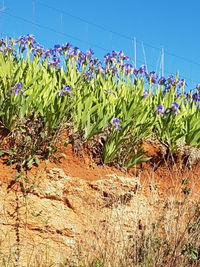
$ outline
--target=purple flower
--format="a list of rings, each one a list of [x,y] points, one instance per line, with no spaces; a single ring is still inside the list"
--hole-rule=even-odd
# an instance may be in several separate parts
[[[89,70],[84,73],[85,74],[85,78],[89,81],[91,81],[93,77],[93,75],[92,71],[89,71]]]
[[[78,64],[81,66],[85,64],[86,64],[87,60],[87,58],[86,54],[85,54],[81,52],[80,52],[78,56]]]
[[[200,84],[199,82],[196,86],[196,88],[199,92],[200,90]]]
[[[6,43],[4,39],[0,39],[0,46],[6,46]]]
[[[167,79],[169,89],[171,86],[176,86],[178,82],[179,81],[175,79],[174,75],[170,75]]]
[[[97,75],[100,74],[104,76],[105,76],[105,68],[102,63],[101,61],[97,63],[97,68],[96,73]]]
[[[22,83],[18,82],[19,83],[16,83],[12,89],[11,89],[9,93],[12,94],[19,95],[17,94],[24,95],[24,94],[22,90],[22,86],[23,87]]]
[[[117,74],[118,70],[117,70],[116,66],[112,65],[111,66],[107,66],[106,69],[106,73],[114,75]]]
[[[177,98],[180,98],[184,96],[186,94],[184,93],[177,92],[176,95]]]
[[[159,80],[158,79],[158,84],[161,85],[165,85],[166,80],[165,77],[161,76]]]
[[[173,102],[171,105],[171,110],[174,114],[178,114],[178,110],[179,104],[177,102]]]
[[[118,52],[116,51],[112,51],[112,57],[114,58],[118,56]]]
[[[107,90],[105,89],[104,91],[109,94],[115,94],[112,90],[108,89]]]
[[[62,45],[62,48],[63,52],[69,51],[71,46],[71,44],[69,43],[64,44],[66,45]]]
[[[94,54],[94,53],[92,49],[90,49],[86,51],[86,56],[89,60]]]
[[[94,71],[96,70],[96,66],[98,66],[96,64],[98,63],[98,59],[96,58],[92,59],[90,59],[89,64],[89,70]]]
[[[44,51],[44,54],[45,58],[49,58],[50,59],[54,54],[54,53],[53,49],[48,49]]]
[[[60,58],[55,56],[54,55],[53,59],[50,60],[48,64],[48,66],[51,66],[57,68],[57,69],[60,68]]]
[[[19,36],[19,39],[18,37],[17,42],[22,43],[24,43],[26,40],[24,36]]]
[[[178,81],[178,87],[180,88],[186,85],[186,83],[185,79],[182,79]]]
[[[22,83],[19,82],[15,84],[15,87],[19,89],[21,89],[23,87]]]
[[[27,41],[35,42],[35,36],[32,34],[27,34],[25,38]]]
[[[99,61],[99,59],[98,58],[94,58],[89,61],[94,65],[98,63]]]
[[[44,47],[38,44],[37,43],[36,47],[33,48],[33,54],[39,56],[45,55],[44,54],[45,52]]]
[[[112,123],[115,129],[119,130],[120,128],[121,130],[120,123],[120,119],[118,118],[114,118],[112,121]]]
[[[78,47],[74,47],[73,52],[74,56],[78,55],[80,52],[79,48]]]
[[[119,57],[119,61],[120,61],[123,60],[121,61],[128,60],[129,60],[129,57],[125,56],[124,52],[122,51],[120,51],[118,55]]]
[[[137,68],[133,68],[133,74],[137,75],[139,71]]]
[[[33,48],[36,43],[35,36],[31,34],[27,34],[24,38],[24,43],[28,45],[29,48]]]
[[[62,53],[62,49],[60,45],[59,44],[55,44],[57,45],[54,45],[53,51],[59,55],[63,54]]]
[[[141,74],[145,74],[146,70],[146,66],[144,65],[140,66],[138,73],[139,72]]]
[[[171,112],[171,108],[167,108],[165,112],[166,114],[170,112]]]
[[[73,49],[69,51],[68,56],[70,57],[72,57],[77,58],[75,57],[81,53],[78,47],[74,47]]]
[[[58,92],[58,96],[62,97],[63,96],[67,95],[67,94],[71,93],[71,89],[73,89],[68,85],[64,85],[62,91],[60,92]]]
[[[111,53],[107,53],[104,57],[104,60],[106,64],[107,64],[111,63],[112,65],[113,61],[113,57],[109,54]]]
[[[122,67],[122,71],[127,75],[131,74],[133,71],[133,66],[130,64],[123,64]]]
[[[169,84],[165,84],[164,90],[164,94],[165,94],[169,93],[170,89],[170,85]]]
[[[200,93],[197,93],[197,92],[193,94],[192,97],[195,102],[200,102]]]
[[[156,71],[153,71],[148,74],[146,74],[146,77],[149,83],[151,83],[156,84],[157,80],[157,76],[158,77],[156,73],[154,72]]]
[[[16,42],[18,43],[20,48],[22,52],[29,47],[30,48],[34,48],[35,44],[36,46],[36,41],[34,35],[30,34],[25,35],[27,36],[20,36],[17,40]]]
[[[167,79],[168,83],[173,83],[175,79],[174,76],[175,75],[170,75]]]
[[[25,37],[24,36],[20,36],[17,41],[18,44],[19,42],[19,46],[23,54],[23,51],[27,49],[28,47],[28,43]]]
[[[3,49],[4,54],[9,53],[7,54],[12,54],[10,53],[14,52],[14,47],[8,46]]]
[[[144,93],[143,98],[147,98],[149,95],[149,94],[148,90],[145,90]]]
[[[160,115],[164,113],[164,106],[163,105],[159,105],[156,109],[158,115]]]
[[[176,102],[173,102],[171,106],[173,108],[178,108],[179,106],[180,105]]]

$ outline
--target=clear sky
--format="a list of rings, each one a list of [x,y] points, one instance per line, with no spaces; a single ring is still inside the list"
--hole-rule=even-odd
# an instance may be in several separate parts
[[[92,48],[98,58],[102,58],[104,54],[113,50],[122,50],[133,59],[134,57],[134,44],[133,39],[136,38],[136,49],[137,67],[147,62],[148,71],[155,70],[160,72],[161,53],[161,49],[164,48],[164,73],[166,77],[171,73],[179,72],[181,76],[187,79],[190,90],[200,81],[200,0],[192,0],[188,1],[184,0],[136,0],[98,0],[0,0],[0,9],[5,7],[5,13],[0,13],[0,32],[16,38],[21,35],[31,33],[35,35],[38,42],[48,48],[54,45],[69,42],[78,47],[83,51]]]

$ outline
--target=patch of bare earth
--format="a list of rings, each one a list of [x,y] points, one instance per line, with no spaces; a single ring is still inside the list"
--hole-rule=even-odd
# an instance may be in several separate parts
[[[62,150],[59,162],[41,163],[39,167],[35,167],[23,177],[23,190],[19,183],[10,183],[16,174],[15,169],[4,164],[4,158],[0,162],[0,257],[5,259],[12,258],[11,262],[17,263],[21,266],[62,266],[61,263],[66,265],[92,262],[94,258],[105,258],[108,266],[134,266],[133,262],[141,261],[133,258],[132,244],[139,232],[147,234],[151,231],[153,225],[160,221],[161,226],[157,235],[161,237],[165,234],[170,242],[177,242],[186,229],[186,225],[192,218],[194,214],[194,206],[198,204],[199,194],[200,165],[196,164],[192,169],[186,168],[161,166],[152,163],[143,165],[142,169],[133,170],[128,174],[107,166],[98,166],[86,155],[80,158],[73,154],[70,144]],[[161,153],[157,150],[149,147],[149,153]],[[184,194],[184,188],[190,189],[188,194]],[[161,264],[156,266],[166,266]]]

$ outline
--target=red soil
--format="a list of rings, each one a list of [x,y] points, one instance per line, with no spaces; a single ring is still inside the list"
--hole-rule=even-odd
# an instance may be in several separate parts
[[[166,193],[175,194],[179,192],[184,188],[192,188],[192,194],[194,198],[198,197],[200,190],[200,164],[198,164],[191,169],[186,168],[182,171],[176,166],[173,167],[161,166],[156,169],[149,164],[145,164],[141,170],[138,169],[128,174],[121,171],[115,168],[107,166],[99,166],[95,165],[91,159],[87,156],[81,157],[76,156],[72,151],[72,147],[73,146],[69,145],[63,148],[58,162],[48,162],[50,163],[41,162],[38,167],[33,167],[28,173],[33,174],[44,169],[59,168],[63,169],[66,175],[92,181],[93,180],[103,179],[108,178],[108,174],[116,174],[120,176],[129,176],[130,178],[136,175],[139,178],[142,185],[146,192],[154,190],[154,191],[158,190],[161,195]],[[1,181],[9,183],[14,177],[17,173],[14,167],[8,166],[3,162],[5,158],[1,157],[0,162],[0,177]],[[188,184],[181,184],[184,178],[187,183],[188,180]]]
[[[40,165],[31,169],[27,174],[33,174],[45,169],[48,170],[52,168],[59,168],[63,169],[66,175],[91,181],[95,180],[108,178],[108,175],[115,174],[120,176],[133,177],[137,176],[145,193],[153,191],[159,194],[159,196],[179,194],[183,199],[186,195],[181,191],[185,188],[190,188],[191,190],[189,196],[196,199],[199,199],[200,193],[200,162],[190,169],[186,168],[186,167],[182,169],[176,165],[171,167],[162,165],[156,168],[150,163],[143,164],[142,169],[135,169],[128,173],[125,173],[113,167],[96,165],[90,157],[86,154],[81,157],[74,154],[72,150],[72,145],[67,145],[67,147],[62,146],[58,156],[59,160],[55,162],[41,162]],[[5,163],[5,157],[0,157],[0,181],[8,183],[14,178],[17,173],[14,167],[8,166]],[[159,148],[154,145],[145,145],[144,149],[149,157],[159,157]],[[187,183],[183,184],[183,180]]]

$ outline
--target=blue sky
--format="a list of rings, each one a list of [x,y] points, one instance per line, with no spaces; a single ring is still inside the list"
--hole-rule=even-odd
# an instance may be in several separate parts
[[[18,0],[0,0],[0,8],[5,7],[5,13],[0,13],[0,32],[16,38],[21,35],[31,33],[35,35],[38,42],[48,48],[53,46],[54,44],[70,42],[84,51],[91,47],[94,51],[96,56],[100,58],[106,53],[115,50],[123,50],[129,57],[134,58],[134,49],[133,38],[136,37],[136,44],[137,66],[147,63],[148,71],[154,70],[161,71],[160,65],[161,59],[161,49],[164,48],[164,73],[166,77],[171,73],[179,72],[181,76],[186,78],[191,90],[200,79],[200,15],[200,1],[196,0],[185,1],[175,0],[169,0],[165,1],[157,0],[145,0],[141,1],[129,0],[117,0],[113,1],[105,0],[98,1],[92,0]]]

